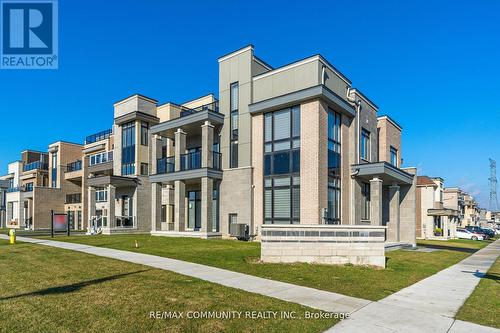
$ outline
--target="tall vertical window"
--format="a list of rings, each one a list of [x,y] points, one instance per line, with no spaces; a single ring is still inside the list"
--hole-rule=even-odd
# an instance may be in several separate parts
[[[390,148],[390,163],[395,166],[397,167],[398,165],[398,153],[397,149],[392,146]]]
[[[331,224],[340,224],[340,209],[341,195],[340,176],[341,154],[341,115],[329,108],[328,117],[328,193],[327,198],[328,196],[326,223]]]
[[[264,217],[265,223],[286,224],[299,223],[300,217],[300,106],[295,106],[290,108],[264,114],[264,117]]]
[[[51,187],[56,188],[57,186],[57,164],[58,162],[57,153],[52,153],[52,167],[51,172],[52,180]]]
[[[360,154],[361,158],[367,161],[371,160],[370,159],[370,132],[363,128],[361,134],[361,149]]]
[[[239,124],[239,86],[237,82],[231,84],[230,89],[230,167],[234,168],[238,167],[238,146]]]
[[[141,145],[146,146],[148,146],[148,131],[149,127],[148,123],[144,122],[141,122],[141,130],[140,135],[141,141]]]
[[[130,122],[122,125],[122,175],[130,175],[135,174],[135,122]]]
[[[361,219],[364,220],[369,220],[370,218],[370,184],[368,183],[362,183],[361,185],[362,199],[362,210]]]

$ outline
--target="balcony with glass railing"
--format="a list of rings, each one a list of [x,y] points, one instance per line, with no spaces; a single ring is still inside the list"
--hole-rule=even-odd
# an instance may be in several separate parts
[[[180,155],[180,159],[181,163],[180,167],[180,171],[194,170],[202,168],[201,162],[202,158],[201,155],[201,151],[198,151]],[[162,158],[157,160],[157,174],[166,174],[175,172],[175,157],[168,157],[166,158]],[[218,170],[222,170],[221,157],[221,153],[217,152],[212,152],[212,169]]]
[[[25,172],[35,170],[48,170],[48,163],[40,161],[35,161],[37,162],[32,162],[24,165],[23,167],[23,171]]]
[[[80,160],[78,160],[74,162],[68,164],[66,168],[66,172],[72,172],[82,170],[82,161]]]
[[[173,157],[165,157],[167,158],[162,158],[157,160],[157,173],[159,174],[163,174],[175,172],[175,158]]]
[[[181,107],[180,117],[183,117],[191,115],[199,112],[208,111],[219,113],[219,106],[218,101],[214,101],[214,102],[200,106],[201,107],[191,108]]]
[[[88,136],[86,137],[85,142],[86,146],[88,144],[94,143],[99,141],[104,140],[110,137],[113,133],[112,129],[108,129]]]

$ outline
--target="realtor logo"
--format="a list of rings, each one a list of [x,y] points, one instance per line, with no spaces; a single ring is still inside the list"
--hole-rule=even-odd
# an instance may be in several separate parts
[[[0,16],[1,22],[1,57],[0,68],[5,69],[55,69],[58,67],[57,12],[57,0],[2,0],[0,3],[1,12]]]

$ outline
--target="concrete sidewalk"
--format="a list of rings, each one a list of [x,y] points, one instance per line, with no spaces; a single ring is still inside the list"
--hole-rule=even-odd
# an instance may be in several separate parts
[[[359,309],[372,302],[339,294],[262,278],[213,267],[158,256],[80,244],[22,237],[16,237],[19,241],[76,251],[129,262],[166,270],[193,277],[230,287],[299,304],[324,311],[350,313]],[[0,235],[0,239],[8,239],[7,235]]]
[[[457,312],[473,291],[480,280],[495,261],[500,253],[500,239],[473,254],[469,257],[458,263],[385,298],[377,302],[373,302],[357,311],[347,320],[343,321],[331,328],[328,332],[354,333],[369,331],[373,333],[403,332],[407,333],[416,332],[456,333],[475,332],[500,332],[500,330],[453,319]]]

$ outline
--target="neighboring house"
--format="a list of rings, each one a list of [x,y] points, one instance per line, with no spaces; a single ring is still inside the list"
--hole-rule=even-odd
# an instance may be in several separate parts
[[[434,239],[451,239],[456,238],[456,230],[460,219],[459,202],[458,204],[459,196],[456,197],[457,203],[447,203],[451,200],[447,200],[445,205],[445,198],[450,197],[444,189],[444,182],[442,178],[438,177],[417,176],[417,217],[416,230],[417,238]]]
[[[1,177],[8,182],[8,187],[6,191],[5,206],[5,225],[10,228],[18,228],[25,227],[25,218],[23,190],[21,186],[20,176],[23,169],[23,161],[16,161],[8,164],[8,170],[6,175]]]
[[[9,182],[5,179],[2,177],[0,177],[0,228],[5,228],[6,226],[6,192],[9,186]]]
[[[468,225],[477,226],[479,225],[480,215],[480,209],[477,203],[472,195],[466,193],[464,196],[464,219],[462,220],[461,227],[470,226]]]
[[[349,80],[319,54],[278,68],[273,68],[254,55],[253,46],[248,46],[219,58],[219,102],[210,95],[182,105],[170,103],[156,108],[160,123],[151,127],[151,214],[153,235],[164,235],[200,237],[228,237],[241,235],[242,225],[251,235],[259,237],[261,224],[330,224],[387,226],[387,241],[415,244],[416,168],[401,168],[401,127],[388,116],[377,117],[378,107],[350,84]]]

